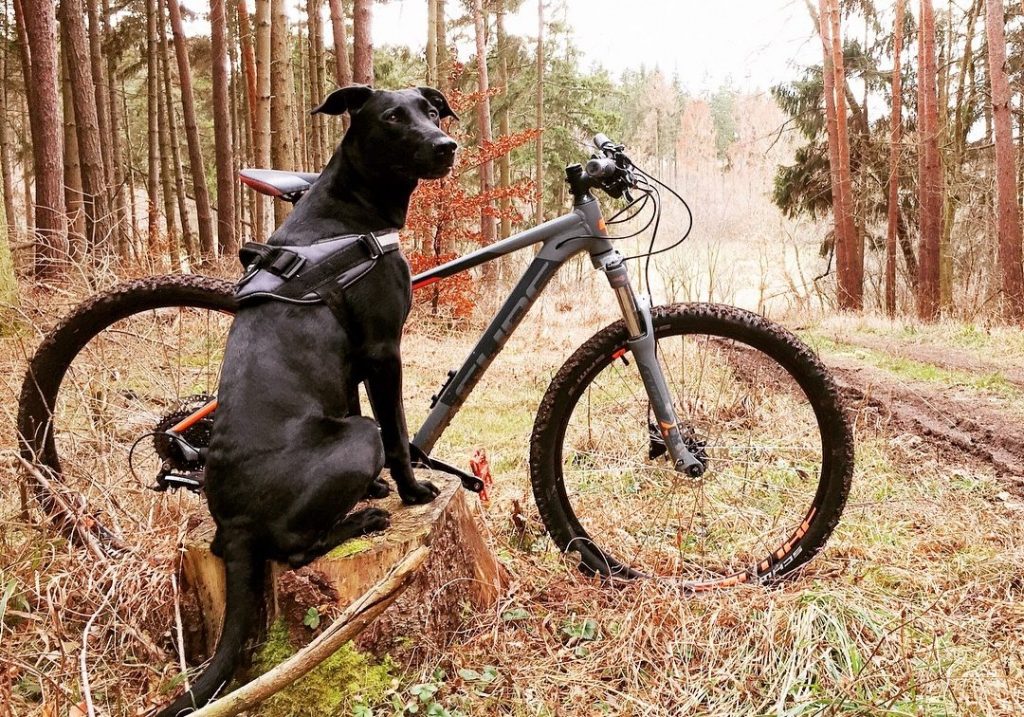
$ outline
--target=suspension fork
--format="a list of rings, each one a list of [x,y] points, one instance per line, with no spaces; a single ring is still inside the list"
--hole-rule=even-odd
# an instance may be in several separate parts
[[[634,357],[660,431],[676,470],[692,478],[699,478],[705,472],[705,465],[688,449],[681,433],[674,400],[656,353],[657,345],[654,334],[649,296],[638,297],[633,288],[626,267],[617,251],[607,262],[602,262],[602,268],[615,294],[629,334],[627,347]]]

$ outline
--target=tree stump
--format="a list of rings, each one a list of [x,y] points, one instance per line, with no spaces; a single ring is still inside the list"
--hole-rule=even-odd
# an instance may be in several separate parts
[[[412,659],[420,646],[442,644],[462,622],[467,610],[484,610],[496,603],[507,581],[507,573],[487,546],[486,529],[480,521],[476,496],[462,488],[459,479],[436,473],[430,478],[442,491],[432,503],[421,506],[403,506],[395,491],[387,498],[371,503],[392,513],[389,530],[351,540],[298,571],[276,563],[269,572],[266,596],[267,624],[282,620],[294,644],[303,644],[392,570],[406,555],[424,545],[431,552],[404,593],[356,640],[362,649]],[[212,653],[220,633],[224,610],[225,588],[223,563],[209,552],[210,534],[186,548],[183,558],[183,590],[186,596],[183,622],[188,659],[198,662]]]

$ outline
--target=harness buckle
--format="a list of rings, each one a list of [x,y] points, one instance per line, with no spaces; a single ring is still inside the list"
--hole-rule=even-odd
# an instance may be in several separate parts
[[[293,278],[299,272],[306,262],[306,258],[294,252],[282,250],[278,252],[271,262],[267,266],[261,267],[270,271],[280,277],[286,280]]]
[[[360,236],[360,240],[368,252],[370,260],[375,260],[379,258],[384,254],[384,250],[375,234],[371,232]]]

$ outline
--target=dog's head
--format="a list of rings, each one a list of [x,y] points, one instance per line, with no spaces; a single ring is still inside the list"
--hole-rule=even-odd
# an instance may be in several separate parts
[[[424,87],[395,91],[376,90],[363,85],[353,85],[333,91],[312,113],[338,115],[348,111],[351,117],[351,124],[344,141],[356,145],[363,155],[379,166],[411,179],[430,179],[444,177],[453,168],[457,143],[440,128],[440,120],[446,117],[458,118],[441,92],[432,88]]]

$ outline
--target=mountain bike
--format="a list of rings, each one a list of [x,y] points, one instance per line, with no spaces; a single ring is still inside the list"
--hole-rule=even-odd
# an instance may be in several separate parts
[[[476,478],[430,456],[433,449],[486,370],[558,270],[581,253],[606,277],[622,316],[584,342],[556,372],[538,407],[530,441],[529,476],[540,517],[553,542],[587,573],[612,578],[661,578],[698,590],[774,580],[807,562],[821,549],[837,524],[850,488],[854,457],[853,437],[836,385],[815,353],[788,331],[757,314],[721,304],[683,303],[655,306],[634,288],[626,262],[652,257],[661,213],[660,188],[672,190],[634,164],[623,147],[598,134],[590,161],[565,168],[573,207],[568,213],[412,277],[414,291],[519,250],[540,245],[526,269],[461,365],[446,374],[412,443],[423,464],[457,473],[472,490],[480,487]],[[196,504],[179,498],[201,490],[204,453],[216,415],[216,384],[225,339],[235,308],[232,282],[203,276],[173,275],[131,281],[88,299],[53,329],[33,356],[23,388],[18,422],[22,452],[56,485],[72,486],[93,526],[127,544],[135,533],[159,531],[163,514],[197,515]],[[297,202],[317,176],[252,169],[242,181],[272,196]],[[637,217],[644,210],[655,229],[648,252],[623,257],[607,227]],[[599,190],[627,202],[606,222],[595,195]],[[53,508],[53,497],[40,489],[41,498]]]

